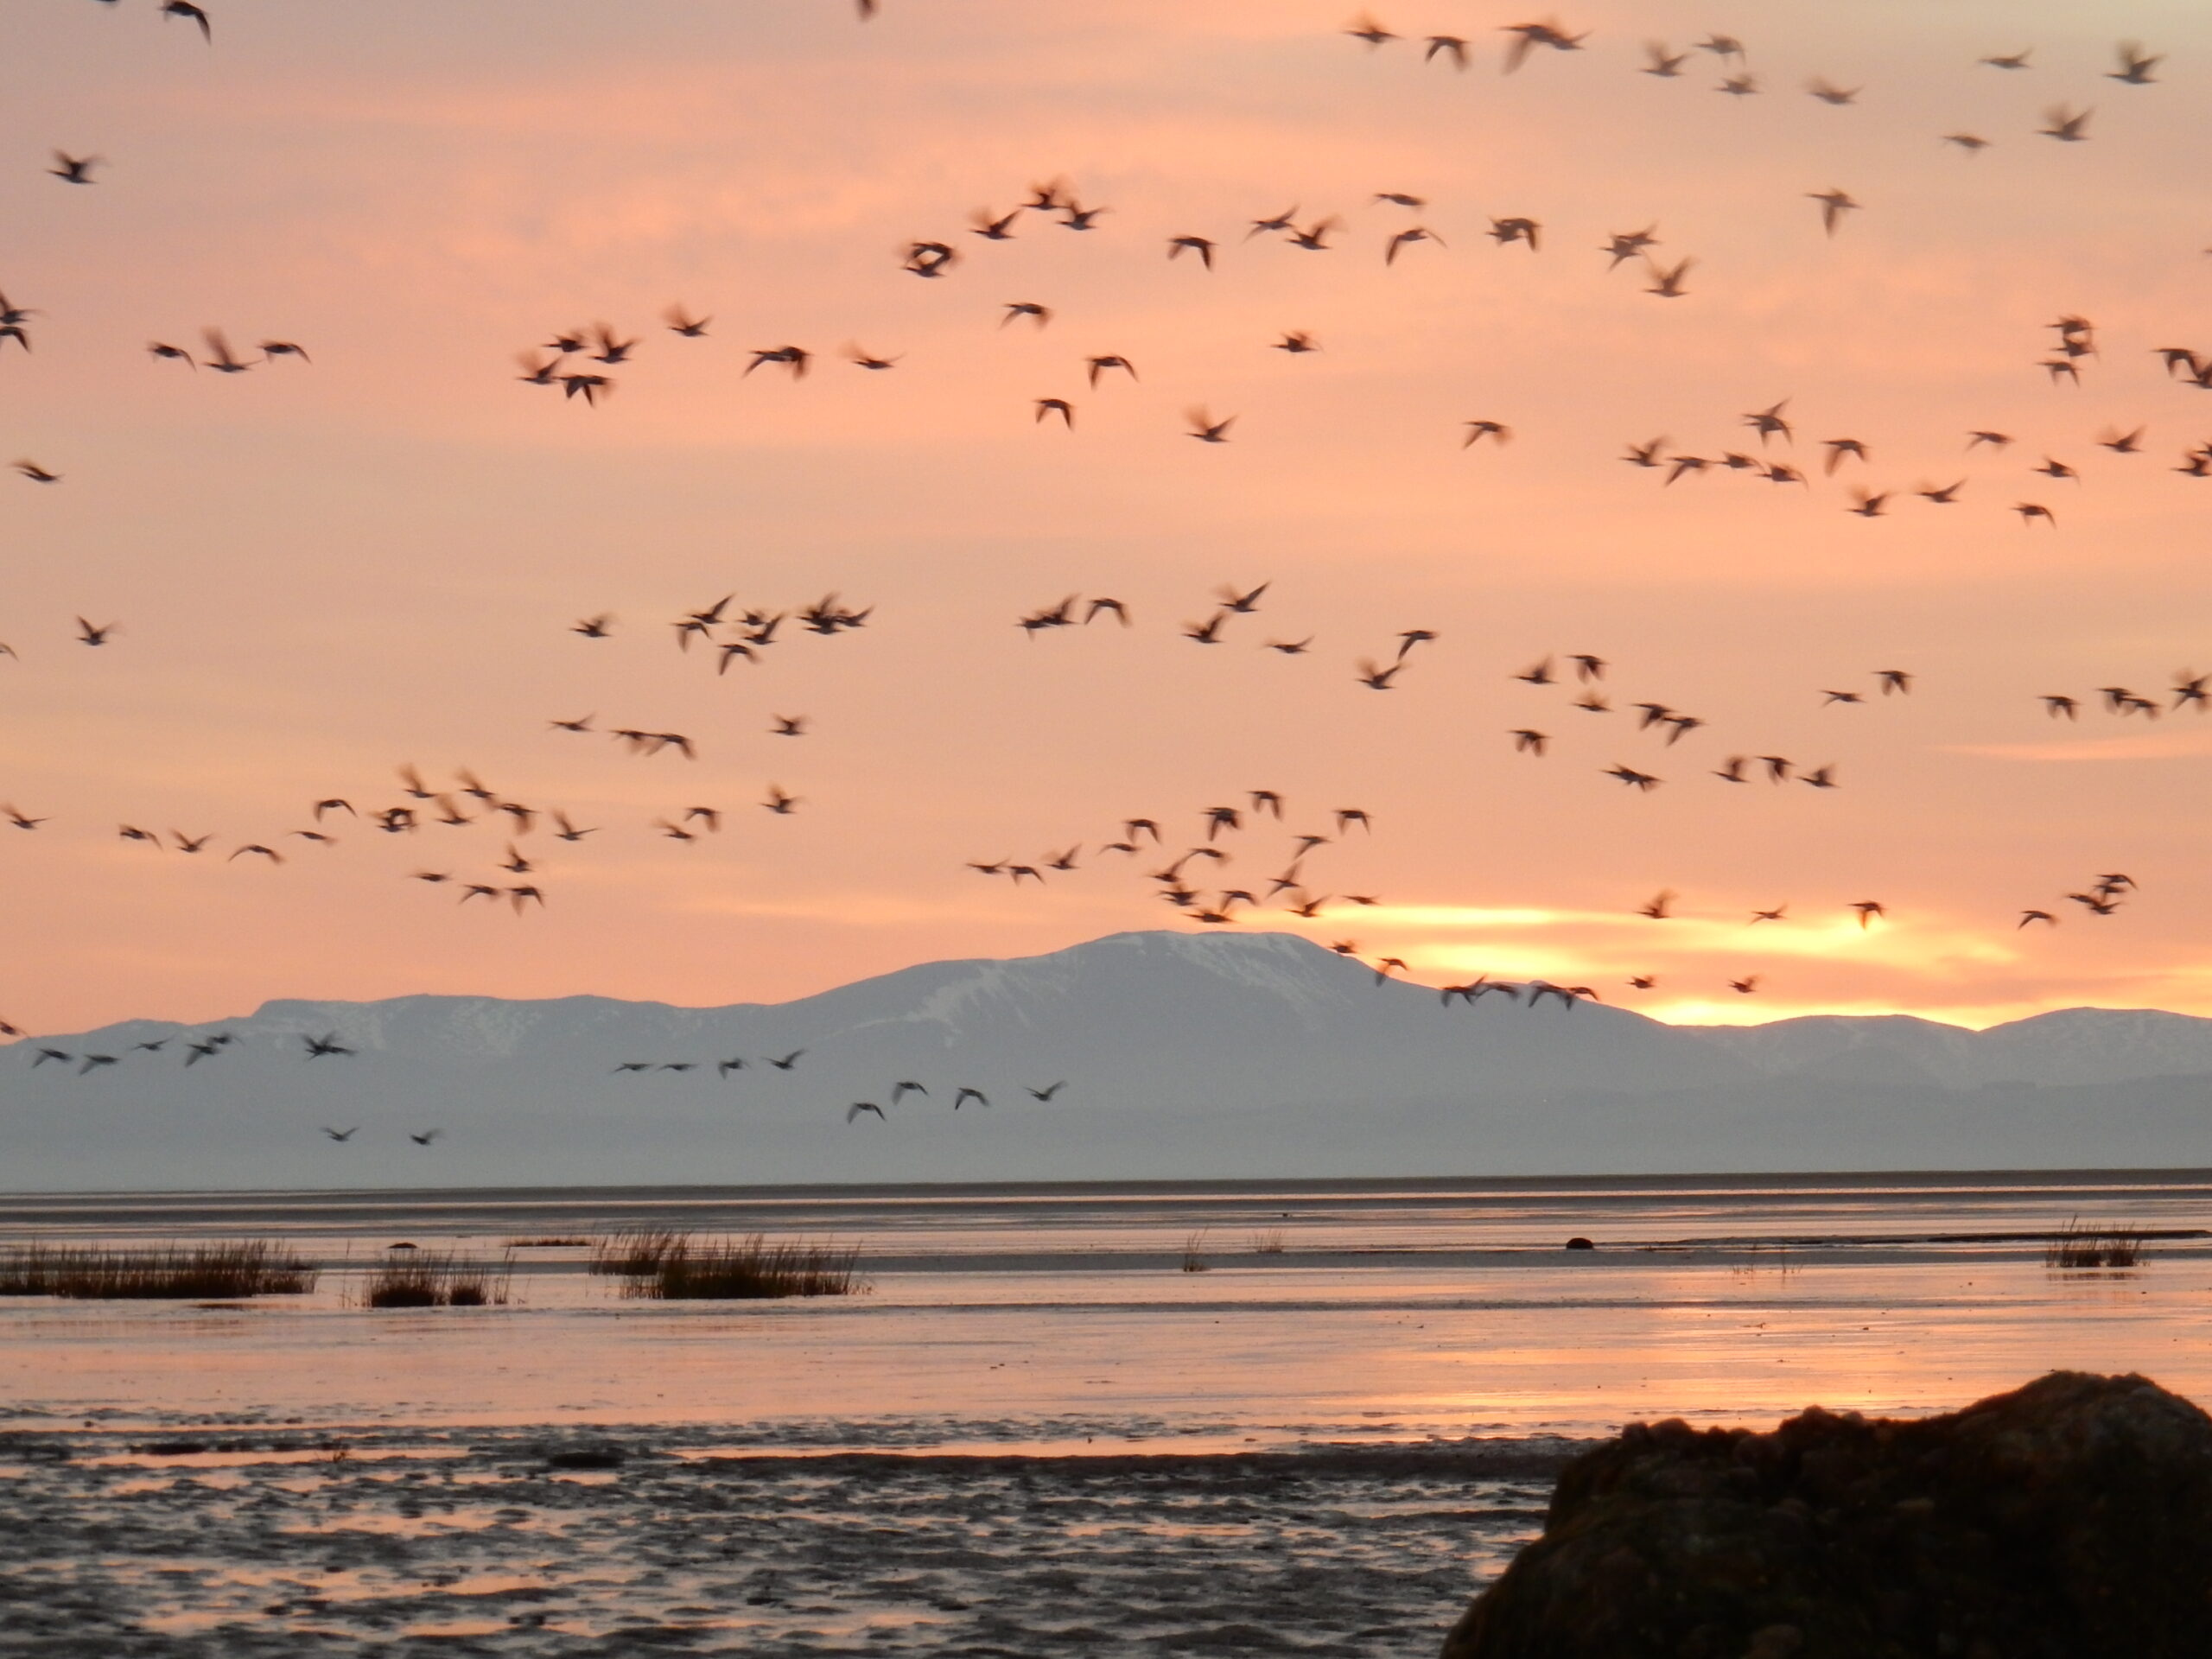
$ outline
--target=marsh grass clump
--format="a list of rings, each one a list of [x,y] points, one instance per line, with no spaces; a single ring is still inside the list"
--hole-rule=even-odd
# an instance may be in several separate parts
[[[1281,1255],[1286,1253],[1287,1248],[1283,1230],[1273,1229],[1256,1231],[1252,1235],[1251,1248],[1255,1254],[1267,1255]]]
[[[0,1250],[0,1295],[48,1295],[81,1300],[226,1300],[264,1294],[302,1294],[314,1289],[318,1269],[269,1240],[148,1249],[90,1249],[31,1244]]]
[[[2144,1254],[2145,1235],[2140,1230],[2104,1229],[2083,1225],[2077,1216],[2047,1240],[2044,1256],[2047,1268],[2063,1271],[2106,1270],[2133,1270],[2140,1265]]]
[[[635,1280],[657,1276],[666,1256],[688,1249],[690,1235],[671,1228],[641,1228],[620,1230],[601,1238],[595,1244],[588,1271],[594,1274]]]
[[[1186,1274],[1205,1272],[1210,1269],[1203,1254],[1206,1233],[1205,1229],[1186,1234],[1182,1249],[1181,1270]]]
[[[370,1274],[360,1293],[361,1304],[371,1308],[398,1309],[445,1306],[466,1307],[506,1304],[510,1300],[511,1265],[504,1261],[496,1266],[448,1253],[424,1251],[379,1262]]]
[[[857,1271],[858,1249],[792,1241],[770,1243],[764,1235],[703,1243],[674,1230],[647,1230],[613,1236],[599,1248],[592,1271],[622,1277],[624,1295],[664,1300],[752,1300],[856,1294],[868,1288]]]

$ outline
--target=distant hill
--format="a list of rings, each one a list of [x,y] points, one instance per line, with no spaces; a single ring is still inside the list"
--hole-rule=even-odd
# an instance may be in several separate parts
[[[584,996],[544,1001],[417,995],[368,1003],[272,1001],[251,1014],[199,1027],[140,1020],[0,1048],[0,1189],[867,1181],[2212,1165],[2212,1020],[2152,1011],[2066,1010],[1978,1033],[1907,1017],[1795,1019],[1751,1028],[1674,1027],[1602,1005],[1528,1007],[1497,995],[1461,1007],[1287,935],[1130,932],[1032,958],[927,963],[788,1003],[696,1009]],[[188,1044],[219,1032],[235,1039],[188,1067]],[[353,1053],[309,1058],[304,1039],[327,1035]],[[865,1099],[887,1115],[846,1122],[847,1107]],[[961,1086],[981,1088],[991,1103],[951,1106]],[[444,1133],[428,1148],[405,1137],[435,1127]],[[34,1065],[41,1046],[77,1058]],[[891,1100],[902,1079],[929,1090]],[[337,1145],[321,1126],[360,1131]],[[788,1072],[766,1062],[803,1050]]]

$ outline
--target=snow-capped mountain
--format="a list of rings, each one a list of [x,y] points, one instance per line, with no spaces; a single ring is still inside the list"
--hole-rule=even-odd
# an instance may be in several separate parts
[[[2147,1011],[2065,1010],[1980,1033],[1904,1017],[1796,1019],[1752,1028],[1677,1028],[1604,1006],[1488,997],[1465,1007],[1287,935],[1133,932],[1023,960],[931,963],[787,1003],[695,1009],[584,996],[543,1001],[416,995],[368,1003],[272,1001],[251,1014],[198,1027],[140,1020],[0,1049],[0,1188],[1110,1179],[1160,1177],[2212,1164],[2212,1020]],[[348,1053],[309,1054],[308,1039],[330,1039]],[[885,1112],[846,1120],[861,1100]],[[321,1130],[360,1128],[341,1144]]]

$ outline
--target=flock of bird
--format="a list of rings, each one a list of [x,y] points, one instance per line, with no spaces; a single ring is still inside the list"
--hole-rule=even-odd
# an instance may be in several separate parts
[[[1376,825],[1362,807],[1335,807],[1291,841],[1279,869],[1236,886],[1226,874],[1240,836],[1287,817],[1282,792],[1252,788],[1230,804],[1205,806],[1172,857],[1160,819],[1132,815],[1112,834],[1022,859],[1009,855],[969,861],[977,874],[1040,888],[1100,859],[1122,859],[1173,911],[1200,926],[1227,926],[1269,911],[1314,921],[1335,906],[1377,907],[1380,894],[1325,890],[1306,862]],[[476,826],[494,831],[505,856],[473,868],[438,857],[407,879],[519,916],[549,901],[525,840],[540,829],[571,848],[603,831],[563,806],[515,798],[463,768],[439,785],[410,765],[397,768],[400,799],[333,791],[309,804],[307,824],[229,843],[221,858],[282,867],[295,847],[334,849],[343,826],[397,838]],[[1622,461],[1661,474],[1660,487],[1726,474],[1809,489],[1820,480],[1866,477],[1876,461],[1874,440],[1804,429],[1789,397],[1732,416],[1730,440],[1682,449],[1664,435],[1627,444]],[[1510,678],[1550,696],[1575,693],[1557,717],[1613,739],[1602,772],[1638,795],[1669,782],[1657,767],[1713,721],[1660,700],[1616,702],[1605,658],[1549,654]],[[836,638],[867,628],[875,607],[849,606],[834,592],[800,607],[741,606],[734,593],[667,620],[677,651],[726,676],[734,664],[756,669],[795,637]],[[961,277],[993,247],[1026,235],[1113,235],[1115,210],[1058,178],[1034,185],[1008,209],[978,208],[964,230],[907,240],[900,269],[925,283]],[[1230,257],[1343,252],[1354,246],[1346,215],[1292,205],[1230,226],[1166,235],[1160,254],[1201,281]],[[603,322],[560,329],[520,356],[520,382],[596,408],[647,340]],[[1316,632],[1244,635],[1274,584],[1223,586],[1208,613],[1179,623],[1179,637],[1205,648],[1236,644],[1295,658],[1314,652]],[[2156,695],[2119,684],[2040,696],[2049,717],[2078,721],[2086,708],[2120,718],[2212,709],[2211,677],[2184,670]],[[1140,380],[1140,365],[1126,350],[1070,353],[1070,384],[1030,399],[1027,423],[1075,435],[1084,403]],[[1452,251],[1418,194],[1385,188],[1366,204],[1390,216],[1370,253],[1385,270]],[[156,362],[232,376],[310,355],[296,340],[264,337],[242,355],[220,327],[205,327],[194,351],[159,339],[145,347]],[[1833,791],[1846,783],[1834,761],[1810,764],[1751,745],[1696,765],[1703,779]],[[1672,80],[1710,58],[1722,93],[1741,99],[1764,92],[1742,41],[1717,33],[1681,51],[1649,42],[1640,73]],[[1595,253],[1648,278],[1647,295],[1683,300],[1696,257],[1666,253],[1657,222],[1608,235]],[[607,737],[626,758],[698,760],[702,745],[692,734],[603,722],[598,710],[547,720],[562,737]],[[2072,314],[2055,319],[2045,352],[2023,364],[2063,395],[2101,359],[2095,324]],[[1014,619],[1028,639],[1109,620],[1121,630],[1141,626],[1132,607],[1116,596],[1069,594]],[[1413,626],[1351,663],[1351,679],[1367,690],[1392,692],[1440,638],[1438,629]],[[1344,30],[1373,53],[1412,43],[1424,63],[1467,70],[1478,43],[1448,32],[1407,37],[1364,16]],[[1529,1006],[1599,998],[1595,988],[1483,977],[1438,988],[1446,1006],[1497,994]],[[1552,21],[1503,26],[1503,70],[1513,73],[1542,52],[1582,53],[1592,38]],[[1972,479],[1850,488],[1854,516],[1880,518],[1907,494],[1932,506],[1958,505]],[[1841,711],[1913,694],[1914,671],[1880,667],[1856,683],[1806,688],[1823,708]],[[639,829],[677,843],[721,833],[731,808],[678,798]],[[804,381],[823,354],[787,342],[753,347],[739,376]],[[1558,239],[1543,217],[1488,214],[1487,241],[1545,258]],[[1046,331],[1056,319],[1052,302],[1019,297],[977,308],[979,327]],[[198,856],[218,846],[217,836],[124,823],[117,836],[152,850]],[[2172,345],[2153,352],[2167,380],[2212,391],[2212,351]],[[1805,191],[1829,238],[1874,209],[1840,185]],[[1450,434],[1461,451],[1503,450],[1516,428],[1495,411],[1461,420]],[[2098,918],[2113,916],[2137,884],[2113,872],[2063,897]],[[0,346],[31,353],[40,312],[0,292]],[[1240,438],[1239,416],[1196,404],[1185,410],[1187,436],[1213,446]],[[734,1074],[753,1063],[735,1056],[721,1061],[623,1061],[615,1074]],[[1543,715],[1503,731],[1514,753],[1543,761],[1564,741]],[[128,1058],[27,1045],[32,1069],[54,1064],[90,1077]],[[2126,43],[2107,78],[2129,89],[2154,86],[2162,57]],[[2094,109],[2054,105],[2037,134],[2057,143],[2087,142]],[[97,187],[106,159],[54,149],[48,174],[71,188]],[[2148,423],[2094,436],[2113,466],[2141,465]],[[674,304],[662,316],[664,332],[686,343],[712,340],[715,316]],[[1961,453],[2000,461],[2016,438],[1993,427],[1964,433]],[[2018,475],[2080,485],[2082,463],[2047,454]],[[234,1033],[176,1038],[186,1067],[219,1057]],[[1803,91],[1831,108],[1852,108],[1866,89],[1814,78]],[[871,375],[899,370],[906,359],[846,344],[843,361]],[[612,612],[579,618],[569,630],[584,642],[607,642],[622,630]],[[1297,327],[1263,345],[1296,359],[1324,349],[1313,330]],[[114,643],[119,625],[77,617],[76,645],[98,650]],[[769,781],[756,804],[775,817],[792,816],[806,800]],[[2012,502],[2024,526],[2057,528],[2061,514],[2047,499]],[[210,16],[187,0],[162,0],[161,16],[189,21],[213,44]],[[2212,477],[2212,442],[2187,446],[2172,472]],[[308,1061],[353,1055],[334,1034],[302,1038]],[[67,475],[28,457],[12,464],[25,480],[50,488]],[[773,713],[767,735],[809,737],[808,715]],[[2031,72],[2030,49],[1980,59],[1998,73]],[[0,804],[6,826],[36,832],[54,818]],[[1662,892],[1636,912],[1655,921],[1677,919],[1676,894]],[[1993,141],[1961,130],[1938,137],[1971,158]],[[2029,906],[2015,925],[2056,925],[2063,910]],[[1889,914],[1878,900],[1848,905],[1862,929]],[[931,1091],[911,1078],[891,1086],[887,1105]],[[1783,905],[1752,912],[1747,928],[1789,920]],[[1379,983],[1407,969],[1397,957],[1370,962]],[[961,1084],[950,1103],[991,1103],[981,1089]],[[845,1115],[885,1116],[885,1104],[860,1100]],[[1758,975],[1728,979],[1735,994],[1756,993]],[[760,1063],[789,1072],[804,1050]],[[1616,714],[1632,717],[1602,729],[1580,722]],[[1647,991],[1658,977],[1638,973],[1624,983]],[[164,1039],[134,1045],[151,1055],[168,1051]],[[1049,1103],[1063,1084],[1026,1092]],[[1354,940],[1331,948],[1359,957]]]
[[[407,879],[520,915],[548,900],[537,875],[543,861],[518,844],[541,827],[571,847],[606,827],[578,823],[566,807],[527,803],[497,791],[468,767],[438,785],[411,764],[397,768],[401,801],[377,805],[333,793],[308,804],[310,824],[271,838],[332,850],[346,822],[387,836],[487,824],[502,834],[505,856],[480,874],[444,867],[412,869]],[[1239,804],[1200,809],[1192,845],[1141,875],[1162,901],[1199,926],[1227,926],[1274,910],[1299,920],[1319,920],[1332,906],[1376,907],[1385,902],[1376,893],[1321,891],[1306,868],[1307,859],[1353,830],[1371,836],[1375,823],[1364,807],[1333,807],[1324,826],[1294,836],[1281,869],[1249,886],[1195,882],[1200,868],[1221,874],[1235,855],[1220,840],[1286,815],[1282,792],[1253,788]],[[734,659],[758,664],[789,620],[799,633],[830,637],[866,626],[874,608],[849,609],[835,594],[789,611],[736,605],[734,593],[668,621],[679,652],[701,641],[725,668]],[[1509,677],[1534,690],[1578,694],[1565,705],[1578,715],[1631,715],[1627,734],[1667,753],[1713,722],[1661,700],[1613,701],[1608,659],[1589,652],[1548,655]],[[1018,887],[1077,873],[1090,856],[1138,861],[1148,851],[1166,857],[1160,820],[1132,816],[1096,842],[1081,838],[1026,861],[1012,855],[968,861],[967,869]],[[2212,675],[2182,671],[2162,700],[2114,683],[2097,689],[2095,697],[2051,692],[2038,700],[2050,716],[2078,720],[2085,704],[2120,717],[2212,709]],[[1838,767],[1766,752],[1720,756],[1706,775],[1731,785],[1800,784],[1823,792],[1843,786]],[[548,729],[569,735],[607,735],[630,755],[699,758],[700,742],[689,734],[597,723],[590,714],[548,720]],[[1139,626],[1131,607],[1114,596],[1070,594],[1021,615],[1014,624],[1029,638],[1109,618],[1122,629]],[[1274,583],[1219,586],[1211,615],[1179,626],[1180,636],[1203,646],[1228,644],[1231,625],[1260,613]],[[1907,668],[1875,668],[1860,684],[1808,690],[1822,708],[1843,710],[1911,694],[1919,677]],[[1362,657],[1352,678],[1370,690],[1389,691],[1417,648],[1435,644],[1439,631],[1417,626],[1399,631],[1387,664]],[[696,803],[671,808],[641,826],[663,838],[687,843],[721,831],[728,808]],[[122,823],[118,838],[156,850],[199,855],[216,844],[217,836]],[[2132,880],[2106,875],[2084,893],[2068,893],[2095,916],[2113,915]],[[1528,724],[1504,732],[1514,753],[1542,760],[1560,741],[1552,732]],[[1598,771],[1644,794],[1669,781],[1658,772],[1618,760]],[[615,639],[620,620],[603,612],[575,621],[569,632],[589,642]],[[283,865],[286,854],[265,840],[241,840],[223,856]],[[757,804],[774,817],[791,816],[804,800],[772,782]],[[1309,654],[1318,635],[1261,639],[1257,647],[1294,658]],[[772,714],[768,735],[808,736],[808,715]],[[1521,987],[1484,980],[1487,990],[1531,995],[1530,1007],[1559,989],[1540,981]],[[0,803],[0,823],[35,831],[51,821]],[[79,643],[103,646],[115,630],[79,620]],[[688,1071],[693,1063],[636,1063],[617,1071]],[[1726,981],[1737,994],[1752,994],[1759,977],[1751,974]],[[2020,919],[2056,925],[2056,912],[2031,906]],[[1378,980],[1405,967],[1395,957],[1375,962]],[[1853,905],[1863,922],[1886,912],[1879,903]],[[213,1054],[198,1040],[186,1047],[188,1065]],[[1653,989],[1656,976],[1639,974],[1625,982],[1632,989]],[[1666,920],[1668,896],[1638,913]],[[94,1057],[84,1072],[114,1064],[114,1057]],[[1782,920],[1777,911],[1757,912],[1753,921]],[[1591,987],[1573,987],[1573,995],[1596,997]],[[1446,987],[1447,1003],[1465,988]]]
[[[186,1069],[220,1056],[242,1040],[239,1033],[223,1029],[182,1033],[135,1041],[121,1052],[63,1049],[34,1039],[11,1023],[0,1019],[0,1036],[22,1040],[30,1071],[52,1064],[84,1078],[123,1065],[131,1055],[161,1056],[175,1045]],[[613,1066],[612,1076],[711,1076],[723,1082],[757,1065],[783,1074],[791,1074],[808,1051],[801,1047],[780,1055],[750,1058],[738,1054],[711,1062],[686,1059],[661,1061],[626,1060]],[[297,1034],[302,1058],[357,1058],[361,1052],[334,1033]],[[904,1078],[889,1085],[887,1104],[895,1109],[909,1095],[930,1099],[932,1091],[924,1082]],[[952,1112],[970,1103],[988,1108],[994,1104],[989,1095],[979,1086],[962,1084],[949,1096]],[[1051,1105],[1068,1085],[1063,1078],[1046,1084],[1021,1086],[1030,1101]],[[885,1105],[861,1100],[847,1107],[844,1119],[849,1124],[866,1115],[887,1122]],[[340,1129],[324,1125],[321,1132],[334,1143],[349,1143],[359,1130],[359,1125]],[[447,1134],[441,1127],[407,1135],[416,1146],[427,1148]]]

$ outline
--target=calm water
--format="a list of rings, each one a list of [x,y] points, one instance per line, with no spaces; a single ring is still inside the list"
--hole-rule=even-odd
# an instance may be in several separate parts
[[[586,1190],[0,1197],[0,1243],[283,1237],[327,1269],[314,1294],[218,1307],[0,1300],[0,1421],[439,1425],[656,1424],[734,1447],[1255,1446],[1316,1440],[1601,1433],[1635,1416],[1763,1422],[1807,1404],[1912,1413],[1957,1405],[2056,1367],[2144,1371],[2198,1399],[2212,1396],[2212,1173],[2080,1173],[1580,1181],[1411,1181],[891,1188]],[[828,1239],[860,1248],[869,1292],[853,1299],[737,1305],[639,1303],[584,1272],[588,1249],[556,1243],[636,1225]],[[512,1262],[513,1300],[504,1307],[391,1313],[357,1306],[362,1273],[400,1243]],[[2044,1265],[2047,1236],[2072,1218],[2152,1234],[2145,1263],[2133,1273],[2060,1273]]]

